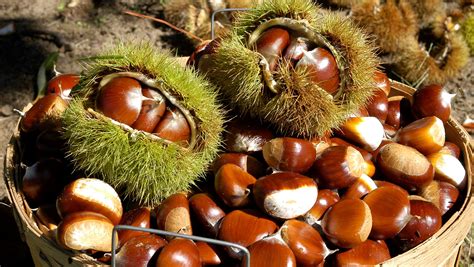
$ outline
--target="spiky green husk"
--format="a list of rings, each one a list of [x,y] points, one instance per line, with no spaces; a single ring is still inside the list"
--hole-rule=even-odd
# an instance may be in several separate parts
[[[215,89],[192,71],[181,67],[168,53],[154,50],[149,44],[122,45],[88,63],[78,90],[73,91],[74,99],[63,115],[64,128],[69,147],[68,155],[77,168],[83,170],[89,175],[101,178],[113,186],[127,199],[143,205],[154,206],[171,194],[182,191],[187,191],[205,172],[208,164],[214,159],[220,146],[224,112],[216,101]],[[180,103],[193,114],[198,128],[197,144],[191,151],[176,144],[167,144],[151,139],[142,132],[128,132],[107,119],[99,119],[86,109],[94,106],[94,101],[97,90],[97,84],[104,75],[121,71],[132,71],[142,73],[153,79],[160,80],[167,91],[181,99]]]
[[[463,23],[462,26],[462,32],[466,41],[466,42],[470,49],[470,54],[473,55],[474,55],[474,12],[471,12]]]
[[[229,104],[243,114],[254,117],[271,124],[282,134],[303,137],[321,136],[338,127],[347,117],[367,101],[373,90],[373,77],[377,61],[372,48],[363,34],[348,20],[339,15],[330,13],[323,13],[309,1],[301,0],[287,0],[285,1],[267,1],[253,10],[243,13],[236,22],[235,30],[231,36],[222,40],[221,44],[216,53],[202,60],[200,67],[211,81],[217,85]],[[342,57],[344,73],[340,74],[341,79],[345,79],[344,88],[334,97],[310,81],[306,69],[295,71],[282,67],[273,77],[282,84],[283,88],[280,93],[274,94],[265,89],[259,64],[260,58],[258,54],[246,47],[246,39],[261,23],[278,17],[284,17],[307,22],[310,28],[326,37],[336,48],[334,52]]]

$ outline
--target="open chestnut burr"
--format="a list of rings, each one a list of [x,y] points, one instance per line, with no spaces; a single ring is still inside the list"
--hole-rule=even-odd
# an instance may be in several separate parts
[[[246,205],[250,203],[251,198],[250,194],[251,192],[251,188],[257,180],[251,175],[242,169],[238,165],[228,163],[223,165],[217,172],[214,179],[214,187],[217,194],[222,200],[225,204],[231,207],[241,207]]]
[[[313,144],[309,141],[301,139],[286,137],[282,138],[276,138],[271,140],[264,144],[263,149],[263,156],[268,165],[277,170],[304,173],[310,169],[316,157],[316,150]]]
[[[317,184],[314,180],[310,178],[297,173],[287,172],[278,172],[262,177],[256,181],[253,188],[253,196],[256,203],[265,213],[273,217],[284,219],[288,219],[295,218],[304,214],[309,211],[316,201],[318,192]]]
[[[339,201],[330,207],[326,212],[322,220],[321,225],[323,231],[327,238],[334,244],[343,248],[351,248],[363,242],[368,238],[372,228],[373,222],[371,211],[368,205],[363,201],[359,199],[345,199]]]

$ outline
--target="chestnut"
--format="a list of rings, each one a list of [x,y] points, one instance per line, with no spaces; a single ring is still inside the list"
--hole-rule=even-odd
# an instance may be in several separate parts
[[[395,238],[396,242],[400,249],[404,252],[418,245],[436,233],[441,227],[442,223],[441,212],[435,205],[428,201],[416,199],[410,199],[410,210],[411,218],[407,224]]]
[[[362,175],[364,171],[364,160],[361,154],[355,149],[349,146],[332,146],[323,151],[315,160],[313,167],[310,171],[310,176],[314,177],[322,188],[335,189],[346,188]]]
[[[390,81],[385,73],[381,71],[377,70],[374,75],[375,83],[376,87],[385,92],[386,96],[388,96],[390,92],[391,88],[391,86]]]
[[[212,165],[212,171],[214,176],[220,168],[225,164],[230,163],[234,164],[238,166],[250,174],[255,177],[260,177],[264,175],[266,170],[266,166],[254,157],[246,154],[240,153],[221,153],[214,161]]]
[[[162,249],[159,255],[156,263],[156,267],[182,266],[192,267],[196,267],[201,266],[201,262],[198,248],[194,242],[190,240],[186,239],[173,239]]]
[[[166,103],[165,99],[161,94],[154,90],[149,88],[142,88],[142,96],[143,94],[142,106],[138,117],[135,121],[131,126],[133,129],[140,130],[147,132],[152,132],[155,128],[163,116],[165,112],[166,108]]]
[[[68,249],[77,250],[93,250],[106,252],[110,252],[112,248],[112,236],[114,225],[108,218],[99,213],[84,211],[69,213],[58,226],[57,231],[57,240],[59,244]]]
[[[421,118],[426,117],[435,116],[445,123],[448,120],[451,112],[451,101],[456,94],[449,94],[441,85],[435,84],[431,84],[417,89],[413,95],[413,103],[412,108],[414,113],[416,117]]]
[[[181,143],[185,143],[189,142],[190,137],[191,133],[191,129],[186,118],[182,112],[176,107],[168,108],[167,106],[166,111],[154,130],[153,129],[153,133],[162,138],[169,141],[174,142]]]
[[[459,146],[458,146],[454,143],[447,141],[445,141],[445,143],[443,147],[437,152],[441,153],[445,153],[450,154],[455,157],[459,159],[460,155],[460,150]]]
[[[331,137],[330,139],[331,145],[336,146],[336,145],[343,146],[350,146],[354,148],[360,152],[364,159],[365,160],[372,160],[373,158],[372,153],[366,150],[348,142],[340,138],[336,137]]]
[[[119,225],[128,225],[138,227],[146,228],[150,228],[150,208],[141,207],[143,208],[138,208],[130,210],[123,214],[122,218]],[[124,244],[130,239],[136,236],[146,235],[150,234],[146,232],[127,230],[118,230],[119,246],[120,248]]]
[[[288,219],[295,218],[304,214],[309,211],[316,201],[318,192],[316,181],[310,178],[297,173],[287,172],[278,172],[262,177],[255,182],[253,190],[253,194],[256,204],[267,214],[273,217],[284,219]]]
[[[383,139],[381,143],[377,149],[371,152],[372,158],[373,161],[376,162],[377,156],[382,147],[386,145],[386,144],[393,143],[395,142],[391,140]]]
[[[58,159],[52,158],[48,158],[39,161],[26,168],[21,185],[21,189],[28,202],[31,206],[38,206],[55,200],[56,197],[60,192],[65,182],[66,170],[63,162]]]
[[[359,199],[345,199],[339,201],[330,207],[326,212],[322,220],[321,225],[323,231],[327,238],[334,244],[343,248],[351,248],[363,242],[368,238],[372,228],[372,217],[370,208],[365,202]]]
[[[187,199],[185,195],[181,193],[177,193],[172,195],[167,198],[160,204],[156,210],[156,215],[157,225],[158,229],[183,234],[192,235],[192,230],[188,199]]]
[[[462,190],[465,186],[467,182],[466,176],[466,172],[462,164],[456,157],[449,154],[437,152],[429,155],[428,154],[427,158],[433,166],[435,171],[434,179],[451,183],[452,184]]]
[[[214,186],[215,190],[217,194],[223,201],[227,205],[231,207],[241,207],[246,205],[250,202],[250,198],[251,188],[256,181],[256,179],[251,175],[243,170],[239,166],[232,164],[228,163],[223,165],[218,171],[215,175]]]
[[[435,180],[434,179],[431,183],[426,186],[421,190],[420,195],[431,202],[440,209],[442,216],[453,207],[457,200],[459,196],[459,190],[453,185],[449,183]]]
[[[234,210],[226,215],[222,220],[219,230],[218,239],[225,241],[236,243],[245,247],[247,247],[257,241],[273,233],[277,230],[278,226],[272,221],[263,217],[257,213],[250,211]],[[242,256],[239,250],[228,247],[227,246],[225,249],[231,257],[239,259]]]
[[[324,151],[324,150],[332,145],[331,139],[328,134],[324,136],[320,137],[314,137],[310,139],[310,141],[313,145],[316,151],[316,153],[317,155]]]
[[[308,49],[308,44],[307,42],[308,40],[302,37],[291,37],[291,39],[290,43],[286,49],[283,57],[288,60],[292,63],[294,64],[300,60],[304,55],[305,50],[307,53]]]
[[[396,96],[388,98],[387,113],[387,117],[385,123],[391,126],[398,130],[401,126],[404,126],[414,120],[412,113],[411,104],[409,100],[405,97],[399,96]]]
[[[340,198],[337,192],[328,189],[318,190],[317,200],[311,209],[303,216],[303,220],[308,224],[313,225],[319,221],[322,217],[328,208],[340,200]]]
[[[445,129],[442,121],[435,116],[431,116],[420,119],[413,122],[399,130],[395,138],[399,144],[407,145],[416,149],[425,155],[429,155],[438,151],[444,146],[445,138]]]
[[[379,89],[376,89],[373,93],[372,97],[368,103],[366,107],[369,115],[375,117],[379,119],[381,123],[384,123],[386,119],[388,111],[388,99],[386,94],[383,90]]]
[[[305,266],[315,266],[323,261],[324,259],[330,252],[318,231],[308,224],[297,220],[288,220],[281,226],[281,237],[294,253],[298,265]]]
[[[130,239],[122,246],[120,250],[117,254],[115,260],[116,266],[120,267],[133,266],[141,267],[145,267],[149,266],[155,255],[159,250],[167,244],[166,240],[154,234],[148,234],[147,235],[135,236]]]
[[[374,241],[369,239],[362,243],[346,251],[340,252],[336,254],[335,261],[335,266],[370,266],[377,265],[391,258],[390,253],[388,247],[383,240]]]
[[[195,243],[199,251],[200,259],[201,263],[206,266],[213,265],[217,265],[221,264],[221,260],[214,248],[207,243],[205,242],[197,242]]]
[[[118,77],[111,80],[100,89],[97,99],[96,108],[106,116],[114,120],[130,126],[136,121],[139,116],[142,106],[142,101],[143,97],[142,92],[142,88],[139,82],[134,79],[126,77]]]
[[[46,95],[39,99],[35,101],[30,109],[26,111],[25,116],[21,119],[20,126],[21,130],[26,133],[31,131],[45,129],[57,128],[59,124],[59,119],[61,115],[66,109],[68,105],[66,101],[59,96],[54,94]]]
[[[249,119],[234,119],[226,124],[226,131],[224,135],[224,144],[226,151],[230,152],[245,153],[249,153],[258,152],[262,150],[264,144],[273,138],[273,133],[269,129],[265,127],[261,124],[256,121]]]
[[[73,87],[75,87],[78,83],[80,79],[80,76],[76,74],[59,74],[48,81],[46,90],[46,94],[53,94],[57,95],[66,100],[69,99],[69,96]]]
[[[249,247],[250,257],[250,267],[271,267],[280,266],[284,267],[296,266],[296,262],[295,255],[285,242],[277,235],[274,235],[263,239],[256,242]],[[242,267],[246,267],[243,261],[242,263]]]
[[[387,138],[391,138],[395,137],[397,133],[397,129],[396,128],[392,126],[387,124],[383,124],[384,131],[385,135]]]
[[[377,156],[377,166],[378,168],[387,180],[401,186],[410,191],[417,189],[419,189],[428,184],[433,180],[434,174],[434,169],[428,159],[415,149],[413,148],[396,143],[390,143],[381,148]]]
[[[295,67],[296,71],[299,68],[306,68],[309,76],[313,82],[330,94],[335,93],[339,88],[340,79],[339,76],[339,70],[335,59],[331,52],[326,49],[321,47],[318,47],[308,52],[303,51],[303,56],[298,62]]]
[[[63,218],[69,214],[81,211],[89,211],[99,213],[107,217],[115,225],[119,223],[122,216],[123,210],[121,201],[116,191],[108,184],[101,180],[93,178],[80,178],[67,185],[57,199],[56,204],[59,213]]]
[[[342,199],[346,199],[350,198],[359,199],[366,195],[368,193],[376,189],[378,187],[377,186],[373,180],[368,176],[364,174],[363,174],[351,185],[350,185],[342,196]]]
[[[257,41],[256,46],[257,51],[264,56],[268,63],[271,71],[274,71],[283,52],[290,42],[290,36],[287,30],[279,27],[274,27],[265,31],[260,37]]]
[[[375,117],[352,117],[347,119],[341,127],[339,134],[346,139],[351,141],[359,145],[368,151],[373,151],[378,148],[382,141],[384,137],[384,130],[383,126],[379,120]]]
[[[192,196],[189,200],[189,204],[192,217],[194,222],[201,227],[205,234],[210,237],[215,238],[218,233],[219,225],[220,221],[225,215],[224,211],[205,193],[200,193]]]
[[[403,190],[394,187],[382,186],[368,193],[363,199],[370,209],[372,216],[372,229],[370,234],[370,238],[375,239],[386,239],[394,237],[397,234],[403,229],[410,219],[410,204],[407,192]]]
[[[191,66],[195,69],[200,69],[201,67],[200,62],[201,58],[204,58],[211,54],[214,54],[219,47],[220,45],[220,39],[216,38],[217,39],[210,40],[206,40],[199,44],[195,49],[188,59],[186,63],[187,66]]]
[[[287,137],[275,138],[266,143],[263,147],[263,157],[269,166],[277,170],[304,173],[311,167],[316,157],[316,150],[311,142],[306,140]]]

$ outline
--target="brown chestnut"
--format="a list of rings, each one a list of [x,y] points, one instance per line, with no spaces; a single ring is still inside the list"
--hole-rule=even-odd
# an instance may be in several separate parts
[[[186,118],[182,112],[176,107],[170,108],[167,107],[166,111],[160,121],[156,127],[153,131],[153,133],[162,138],[169,141],[174,142],[186,143],[189,142],[191,131],[190,127]]]
[[[387,144],[392,143],[394,143],[394,141],[390,140],[384,139],[377,149],[371,152],[372,156],[372,160],[375,162],[376,162],[377,156],[381,148]]]
[[[291,267],[296,266],[296,262],[295,255],[285,242],[278,235],[275,235],[265,238],[254,243],[249,247],[250,257],[250,267]],[[243,261],[242,263],[242,267],[247,267]]]
[[[294,64],[300,60],[304,55],[305,50],[307,53],[308,49],[308,44],[307,42],[308,40],[302,37],[296,37],[296,38],[292,36],[291,38],[291,42],[290,43],[286,49],[284,54],[284,58],[288,60]]]
[[[122,218],[119,225],[126,225],[145,228],[150,228],[150,209],[144,207],[142,208],[138,208],[130,210],[123,214]],[[120,230],[116,232],[118,232],[119,244],[119,248],[124,244],[130,239],[136,236],[147,235],[150,233],[140,231],[124,230]]]
[[[155,128],[163,116],[165,112],[166,108],[166,103],[165,99],[161,94],[154,90],[149,88],[143,88],[142,91],[143,98],[142,105],[138,118],[135,121],[131,126],[133,128],[137,130],[141,130],[147,132],[152,132]]]
[[[460,161],[456,157],[449,154],[436,152],[427,156],[427,158],[434,167],[435,171],[434,179],[451,183],[452,184],[462,190],[465,186],[467,182],[466,171],[464,167]]]
[[[290,36],[287,30],[278,27],[274,27],[265,31],[256,42],[256,47],[257,51],[264,56],[268,63],[271,71],[275,70],[278,62],[283,52],[290,42]]]
[[[304,214],[309,211],[316,201],[318,192],[317,185],[313,179],[296,173],[288,172],[277,172],[259,179],[254,183],[253,194],[256,204],[267,214],[273,217],[284,219],[288,219],[295,218]]]
[[[370,266],[377,265],[391,258],[390,253],[388,247],[383,240],[374,241],[369,239],[364,242],[346,251],[341,252],[336,255],[335,266]]]
[[[102,112],[106,116],[114,120],[130,126],[136,121],[139,116],[142,106],[142,101],[143,97],[142,92],[142,88],[139,82],[134,79],[126,77],[118,77],[111,80],[100,89],[96,104],[98,110]]]
[[[319,185],[323,188],[334,189],[346,188],[362,175],[364,171],[364,160],[361,154],[355,149],[349,146],[332,146],[323,151],[316,159],[310,173],[311,176],[315,178]]]
[[[59,74],[48,81],[47,87],[46,90],[46,94],[53,94],[57,95],[66,100],[69,99],[69,96],[72,89],[74,87],[78,84],[80,77],[79,75],[73,74]]]
[[[387,96],[389,95],[391,88],[391,86],[390,81],[385,73],[381,71],[377,70],[374,75],[375,83],[376,87],[383,91],[386,95]]]
[[[99,213],[83,211],[84,212],[75,212],[67,215],[58,226],[57,231],[57,240],[59,244],[68,249],[77,250],[93,250],[107,252],[111,251],[112,247],[112,236],[114,225],[108,218]]]
[[[248,211],[234,210],[225,216],[223,219],[219,230],[218,239],[225,241],[236,243],[245,247],[247,247],[257,241],[260,240],[276,231],[278,227],[274,222],[261,216],[256,213]],[[234,258],[239,258],[242,256],[239,250],[233,248],[227,247],[224,249]]]
[[[453,185],[449,183],[440,181],[433,180],[433,181],[422,189],[420,195],[431,202],[440,209],[442,216],[453,207],[457,200],[459,196],[459,190]]]
[[[329,208],[322,219],[321,226],[324,233],[331,242],[336,245],[343,248],[351,248],[363,242],[368,238],[372,228],[372,217],[370,208],[365,202],[359,199],[344,199],[336,203]]]
[[[222,166],[215,175],[214,186],[215,190],[217,194],[223,201],[227,205],[231,207],[241,207],[246,205],[250,202],[250,198],[251,188],[256,181],[255,177],[254,177],[240,168],[239,166],[229,163]]]
[[[407,145],[416,149],[425,155],[429,155],[438,151],[444,146],[445,138],[445,129],[442,121],[435,116],[431,116],[420,119],[413,122],[399,130],[395,138],[399,144]]]
[[[221,260],[213,247],[208,244],[209,243],[203,242],[197,242],[195,243],[199,251],[200,258],[202,265],[206,266],[211,265],[217,265],[221,264]]]
[[[351,141],[359,145],[368,151],[373,151],[378,148],[382,141],[384,137],[384,130],[383,126],[379,120],[375,117],[352,117],[347,119],[341,127],[339,134],[346,139]]]
[[[396,143],[389,143],[380,150],[377,156],[377,166],[386,179],[396,184],[401,186],[410,191],[421,188],[431,182],[434,176],[434,169],[426,157],[413,148]]]
[[[189,200],[189,204],[192,217],[194,222],[201,227],[201,228],[207,236],[214,238],[216,237],[218,233],[219,225],[220,221],[225,215],[224,211],[205,193],[200,193],[192,196]]]
[[[364,159],[365,160],[372,160],[373,158],[372,153],[366,150],[348,142],[340,138],[336,137],[330,137],[331,145],[336,146],[336,145],[345,146],[350,146],[354,148],[360,152]]]
[[[384,132],[386,137],[388,138],[392,138],[397,134],[397,130],[396,128],[392,126],[387,124],[383,124]]]
[[[146,234],[148,235],[135,236],[130,239],[122,246],[120,250],[117,254],[115,260],[116,266],[121,267],[135,266],[140,267],[146,267],[150,265],[150,263],[159,249],[163,247],[167,244],[166,240],[154,234]]]
[[[212,168],[213,174],[216,174],[219,169],[225,164],[229,163],[234,164],[238,166],[250,174],[255,177],[260,177],[264,175],[266,170],[266,166],[254,157],[246,154],[240,153],[222,153],[213,161]]]
[[[346,199],[350,198],[359,199],[366,195],[368,193],[376,189],[378,187],[377,186],[373,180],[368,176],[364,174],[356,180],[352,185],[350,185],[342,196],[342,199]]]
[[[184,266],[189,267],[196,267],[201,266],[201,262],[198,248],[194,242],[190,240],[186,239],[173,239],[162,249],[159,255],[157,260],[156,267]]]
[[[386,239],[394,237],[397,234],[403,229],[410,219],[410,204],[407,192],[394,187],[383,186],[385,187],[380,187],[368,193],[363,199],[370,209],[373,223],[370,238],[375,239]]]
[[[456,144],[451,142],[445,141],[445,143],[443,147],[437,152],[441,153],[445,153],[450,154],[455,157],[459,159],[460,155],[460,148]]]
[[[281,236],[293,252],[295,256],[297,264],[303,266],[314,266],[322,262],[324,259],[330,252],[318,231],[308,224],[297,220],[287,220],[281,228]]]
[[[339,70],[335,59],[331,52],[324,48],[318,47],[308,52],[303,51],[303,57],[298,62],[295,67],[296,69],[301,68],[307,68],[309,76],[313,82],[330,94],[332,94],[338,90],[340,81],[339,74]]]
[[[410,101],[406,98],[401,96],[396,96],[388,98],[387,113],[387,117],[385,123],[392,126],[396,129],[398,129],[402,126],[406,125],[414,120],[412,113]]]
[[[59,120],[61,115],[66,109],[68,105],[66,101],[59,96],[54,94],[46,95],[39,99],[35,101],[30,109],[26,111],[25,115],[21,120],[20,127],[23,132],[28,132],[40,129],[46,129],[57,128],[60,123]]]
[[[63,218],[69,214],[81,211],[89,211],[99,213],[107,217],[115,225],[119,223],[122,216],[123,210],[121,201],[116,191],[108,184],[101,180],[93,178],[81,178],[72,182],[65,187],[60,195],[57,199],[56,204],[59,213]]]
[[[167,198],[160,204],[156,210],[157,228],[163,230],[183,234],[192,235],[192,230],[188,199],[187,199],[185,195],[181,193],[177,193],[172,195]]]
[[[366,106],[369,115],[375,117],[379,119],[381,123],[384,123],[386,119],[388,111],[388,99],[386,94],[383,90],[379,89],[376,89],[373,93],[371,100],[368,102],[367,107]]]
[[[262,150],[264,144],[273,138],[273,133],[267,128],[261,124],[254,120],[249,119],[234,119],[226,124],[226,131],[224,135],[224,144],[226,151],[230,152],[247,153],[257,152]]]
[[[303,216],[303,220],[308,224],[313,225],[319,221],[322,217],[328,208],[340,200],[340,198],[337,192],[328,189],[318,190],[317,200],[311,209]]]
[[[449,94],[441,85],[435,84],[431,84],[417,89],[413,95],[413,113],[419,118],[434,116],[438,117],[441,121],[446,122],[449,118],[451,111],[451,101],[456,94]]]
[[[281,138],[275,138],[266,143],[263,147],[263,156],[268,165],[277,170],[304,173],[311,167],[316,157],[316,151],[312,143],[309,141],[301,139],[286,137]]]

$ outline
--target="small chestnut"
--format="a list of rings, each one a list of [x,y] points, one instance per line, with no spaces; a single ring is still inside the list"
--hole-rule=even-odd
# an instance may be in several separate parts
[[[178,108],[174,107],[172,108],[167,108],[166,111],[154,130],[153,129],[153,133],[162,138],[169,141],[174,142],[185,143],[189,142],[190,137],[191,133],[191,129],[186,118],[182,112]]]
[[[192,235],[192,230],[188,199],[187,199],[185,195],[181,193],[177,193],[172,195],[167,198],[160,204],[156,210],[156,216],[158,230],[159,229],[176,233]]]
[[[145,267],[149,266],[155,255],[159,250],[167,244],[166,240],[154,234],[147,233],[146,235],[135,236],[130,239],[125,243],[123,245],[120,250],[117,254],[115,260],[116,266],[121,267],[135,266],[138,267]]]
[[[138,117],[135,121],[131,126],[133,129],[140,130],[147,132],[152,132],[155,128],[163,116],[165,112],[166,108],[166,103],[165,99],[161,94],[154,90],[149,88],[142,88],[142,92],[143,96],[142,106]]]
[[[280,236],[276,234],[265,238],[254,243],[249,247],[250,257],[250,267],[273,267],[277,266],[288,267],[292,267],[296,266],[296,262],[295,255],[286,243],[282,240]],[[243,261],[242,263],[242,267],[247,267]]]
[[[382,141],[384,137],[384,129],[382,124],[378,118],[374,117],[352,117],[347,119],[341,127],[339,134],[346,139],[351,141],[359,145],[368,151],[373,151],[378,148]]]
[[[255,177],[246,172],[236,165],[228,163],[223,165],[218,171],[215,175],[214,186],[215,190],[217,194],[223,201],[227,205],[231,207],[241,207],[246,205],[250,203],[250,198],[251,188],[256,181]]]
[[[123,214],[122,218],[119,225],[128,225],[137,227],[148,228],[150,227],[150,209],[145,207],[141,208],[138,208],[130,210]],[[127,230],[119,230],[118,233],[119,243],[119,247],[120,247],[133,237],[138,236],[145,235],[149,234],[146,232]]]
[[[399,96],[396,96],[388,98],[387,113],[387,117],[385,123],[392,126],[396,129],[399,129],[402,125],[402,127],[406,125],[414,120],[412,113],[411,104],[409,100],[405,97]]]
[[[390,81],[385,73],[381,71],[377,70],[374,75],[375,83],[376,87],[383,91],[386,95],[387,96],[389,95],[391,88],[391,86]]]
[[[308,52],[308,40],[302,37],[296,37],[296,38],[292,36],[290,44],[288,46],[285,51],[284,56],[285,59],[290,60],[293,64],[299,61],[304,55],[304,51]]]
[[[277,170],[304,173],[311,167],[316,157],[316,150],[311,142],[306,140],[287,137],[275,138],[266,143],[263,147],[263,156],[268,165]]]
[[[369,115],[375,117],[379,119],[381,123],[384,123],[386,119],[388,111],[388,99],[386,94],[383,90],[379,89],[376,89],[373,93],[371,100],[368,102],[367,107],[366,106]]]
[[[413,95],[413,113],[419,118],[427,117],[431,116],[435,116],[444,122],[448,121],[451,111],[451,101],[456,94],[449,94],[441,85],[435,84],[431,84],[418,89]]]
[[[447,141],[445,141],[445,143],[443,147],[437,152],[441,153],[445,153],[450,154],[455,157],[459,159],[461,151],[460,150],[459,146],[458,146],[454,143]]]
[[[416,149],[425,155],[429,155],[438,151],[444,146],[445,138],[445,129],[442,121],[438,117],[433,116],[420,119],[413,122],[399,130],[395,138],[398,143],[412,147]]]
[[[328,208],[340,200],[338,193],[332,190],[327,189],[323,189],[318,191],[317,199],[315,203],[311,209],[303,216],[303,220],[310,225],[316,224],[322,217]]]
[[[302,68],[307,68],[309,76],[313,82],[330,94],[335,93],[339,88],[340,79],[339,76],[339,71],[337,63],[334,57],[326,48],[318,47],[308,52],[303,51],[303,56],[298,62],[295,67],[295,69]]]
[[[422,189],[420,195],[431,202],[440,209],[442,216],[453,207],[457,200],[459,196],[459,190],[453,185],[449,183],[435,180],[434,180]]]
[[[193,241],[186,239],[173,239],[165,246],[164,246],[159,255],[156,263],[156,267],[184,266],[191,267],[202,267],[198,248]]]
[[[190,209],[193,220],[197,225],[199,225],[206,235],[215,238],[218,233],[219,225],[220,221],[225,215],[224,211],[205,193],[198,193],[189,198],[189,203]]]
[[[53,94],[57,95],[66,100],[69,99],[69,96],[72,89],[74,87],[78,84],[80,77],[79,75],[75,74],[59,74],[48,81],[47,87],[46,90],[46,94]]]

